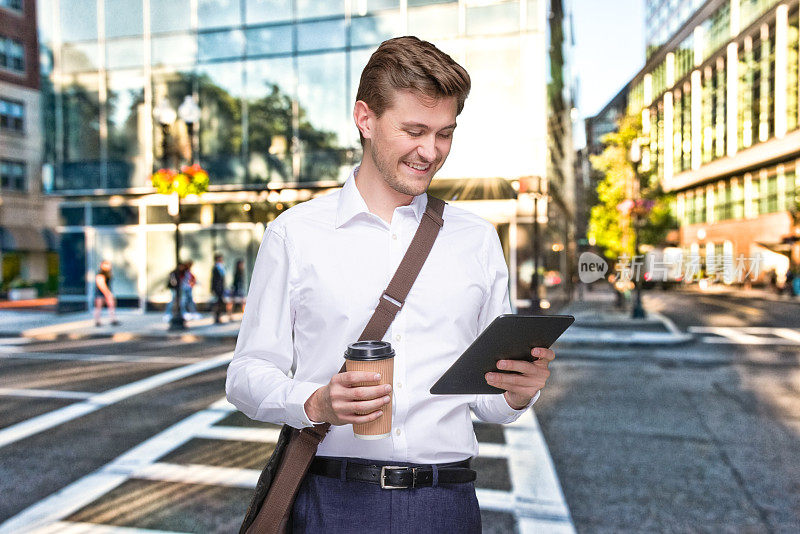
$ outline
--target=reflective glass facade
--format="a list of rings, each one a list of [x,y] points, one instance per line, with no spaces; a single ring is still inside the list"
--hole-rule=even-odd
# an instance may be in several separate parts
[[[53,107],[47,110],[55,127],[53,146],[45,156],[54,169],[54,190],[63,191],[145,188],[150,171],[164,164],[159,129],[153,124],[152,109],[163,98],[176,109],[188,93],[196,97],[202,110],[196,156],[202,166],[210,171],[213,185],[253,185],[342,181],[361,153],[356,130],[351,121],[352,105],[361,69],[380,41],[408,33],[432,40],[468,68],[475,84],[462,119],[475,124],[522,109],[529,120],[542,111],[527,104],[544,94],[522,71],[521,58],[531,61],[524,68],[544,72],[541,37],[545,0],[501,0],[462,5],[455,1],[396,1],[224,0],[47,0],[40,2],[41,45],[53,55],[52,83]],[[478,165],[483,176],[544,174],[519,155],[544,140],[544,129],[529,129],[521,119],[518,126],[506,126],[514,143],[507,148],[476,126],[466,144],[485,153],[507,152],[507,157],[493,158],[496,169]],[[476,168],[454,152],[453,160],[442,172],[465,177]],[[180,123],[171,130],[172,153],[186,153],[189,141]]]
[[[164,302],[169,298],[164,282],[174,256],[174,222],[166,212],[166,199],[152,194],[148,176],[162,166],[176,167],[193,157],[210,173],[210,192],[182,206],[183,254],[193,257],[200,285],[196,295],[203,300],[213,250],[225,250],[227,263],[243,257],[249,270],[265,225],[300,196],[309,197],[341,183],[361,156],[358,132],[353,124],[352,109],[362,68],[382,40],[409,33],[431,41],[468,69],[473,82],[449,159],[438,178],[484,178],[513,180],[523,176],[544,176],[548,173],[547,112],[547,26],[548,0],[490,0],[478,2],[439,0],[41,0],[39,11],[39,31],[44,55],[53,59],[44,81],[44,117],[47,124],[45,164],[52,169],[52,192],[65,197],[61,207],[63,255],[85,250],[86,264],[80,269],[64,266],[62,296],[85,302],[91,290],[90,278],[101,258],[114,256],[119,295],[123,301]],[[187,95],[194,96],[202,110],[191,141],[186,125],[178,121],[171,125],[165,151],[162,130],[153,118],[153,108],[164,99],[176,110]],[[109,205],[114,194],[132,211]]]

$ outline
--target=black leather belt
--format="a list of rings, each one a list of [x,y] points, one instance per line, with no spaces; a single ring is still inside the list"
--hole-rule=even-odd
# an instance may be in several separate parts
[[[345,470],[346,479],[370,483],[378,484],[384,489],[404,489],[420,487],[429,487],[433,485],[433,469],[431,465],[411,466],[400,466],[373,464],[365,464],[348,461]],[[438,484],[450,484],[471,482],[476,480],[476,472],[469,468],[469,459],[461,462],[437,465],[438,477]],[[318,457],[312,461],[309,472],[318,475],[334,478],[341,478],[342,461],[328,458]]]

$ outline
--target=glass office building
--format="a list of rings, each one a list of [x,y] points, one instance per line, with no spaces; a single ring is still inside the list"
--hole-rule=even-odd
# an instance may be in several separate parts
[[[511,262],[516,249],[509,227],[516,224],[517,203],[514,185],[520,177],[545,177],[547,169],[548,0],[453,1],[441,0],[42,0],[39,4],[39,34],[44,61],[45,169],[52,194],[61,198],[61,306],[85,306],[91,294],[93,274],[101,258],[110,259],[116,267],[115,289],[122,301],[143,306],[169,300],[165,280],[174,263],[174,228],[165,197],[153,193],[148,176],[162,165],[175,167],[193,157],[211,174],[210,192],[187,200],[182,211],[183,257],[194,259],[201,301],[207,294],[213,251],[222,251],[229,263],[243,257],[249,271],[265,226],[285,208],[339,186],[360,158],[359,134],[352,121],[352,110],[361,70],[380,41],[408,33],[433,42],[469,70],[473,82],[450,157],[438,176],[437,192],[468,205],[497,224]],[[192,140],[180,120],[171,126],[166,143],[151,111],[164,98],[176,109],[187,95],[195,96],[202,112]]]
[[[797,0],[721,0],[707,3],[656,52],[650,56],[644,69],[632,80],[628,112],[642,114],[645,134],[649,139],[649,160],[667,190],[677,193],[676,213],[681,229],[681,246],[694,256],[734,258],[740,256],[762,258],[762,268],[786,272],[790,257],[800,264],[800,251],[797,246],[797,227],[791,216],[796,213],[800,183],[797,164],[800,157],[800,113],[798,33],[800,17]]]

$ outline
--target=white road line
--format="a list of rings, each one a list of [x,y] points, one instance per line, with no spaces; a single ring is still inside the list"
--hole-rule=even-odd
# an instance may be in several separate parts
[[[132,474],[132,478],[169,482],[245,488],[255,488],[261,471],[253,469],[235,468],[204,465],[191,465],[166,463],[158,462],[143,467]]]
[[[230,361],[233,353],[229,352],[222,355],[171,370],[104,392],[96,394],[81,402],[35,417],[0,430],[0,448],[40,432],[44,431],[122,400],[181,379],[222,365]]]
[[[789,340],[800,344],[800,333],[796,330],[791,329],[787,328],[775,328],[774,333],[779,336]]]
[[[719,344],[769,345],[800,345],[800,333],[797,329],[770,327],[715,327],[693,326],[688,329],[691,333],[708,334],[713,334],[720,337],[710,336],[704,336],[701,340],[706,343]],[[759,333],[762,337],[755,335]]]
[[[56,533],[61,534],[183,534],[173,531],[167,531],[135,528],[80,522],[59,521],[36,529],[27,534],[52,534]]]
[[[203,360],[198,358],[175,356],[147,356],[125,355],[103,355],[74,353],[34,352],[27,351],[24,347],[0,347],[0,359],[56,360],[98,362],[152,363],[162,364],[172,364],[191,363]]]
[[[34,528],[44,528],[67,517],[122,484],[136,473],[186,442],[194,436],[197,430],[210,426],[227,416],[231,411],[222,409],[207,409],[192,415],[123,454],[109,464],[69,485],[26,509],[0,525],[0,534],[15,534],[29,531]]]
[[[20,397],[43,398],[72,399],[86,399],[96,394],[92,392],[68,391],[49,390],[39,389],[26,389],[0,388],[0,396],[13,396]]]
[[[276,443],[280,433],[280,429],[266,428],[256,428],[225,426],[212,426],[201,430],[195,435],[198,438],[222,440],[245,441],[271,443]]]

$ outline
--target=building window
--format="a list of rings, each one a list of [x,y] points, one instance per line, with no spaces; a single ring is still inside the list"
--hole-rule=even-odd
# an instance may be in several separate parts
[[[23,192],[27,190],[27,175],[25,162],[12,160],[0,160],[0,187],[4,191],[18,191]]]
[[[17,40],[5,37],[0,37],[0,68],[14,71],[24,73],[24,49],[22,43]]]
[[[0,99],[0,130],[24,133],[24,104],[20,102],[4,99]]]
[[[1,7],[18,11],[22,12],[22,0],[0,0],[0,7]]]
[[[798,56],[798,47],[800,31],[798,17],[798,12],[795,11],[789,15],[787,64],[788,67],[787,86],[787,131],[795,130],[798,126],[798,115],[799,111],[798,107],[800,96],[798,93],[799,77],[798,69],[800,60]]]

